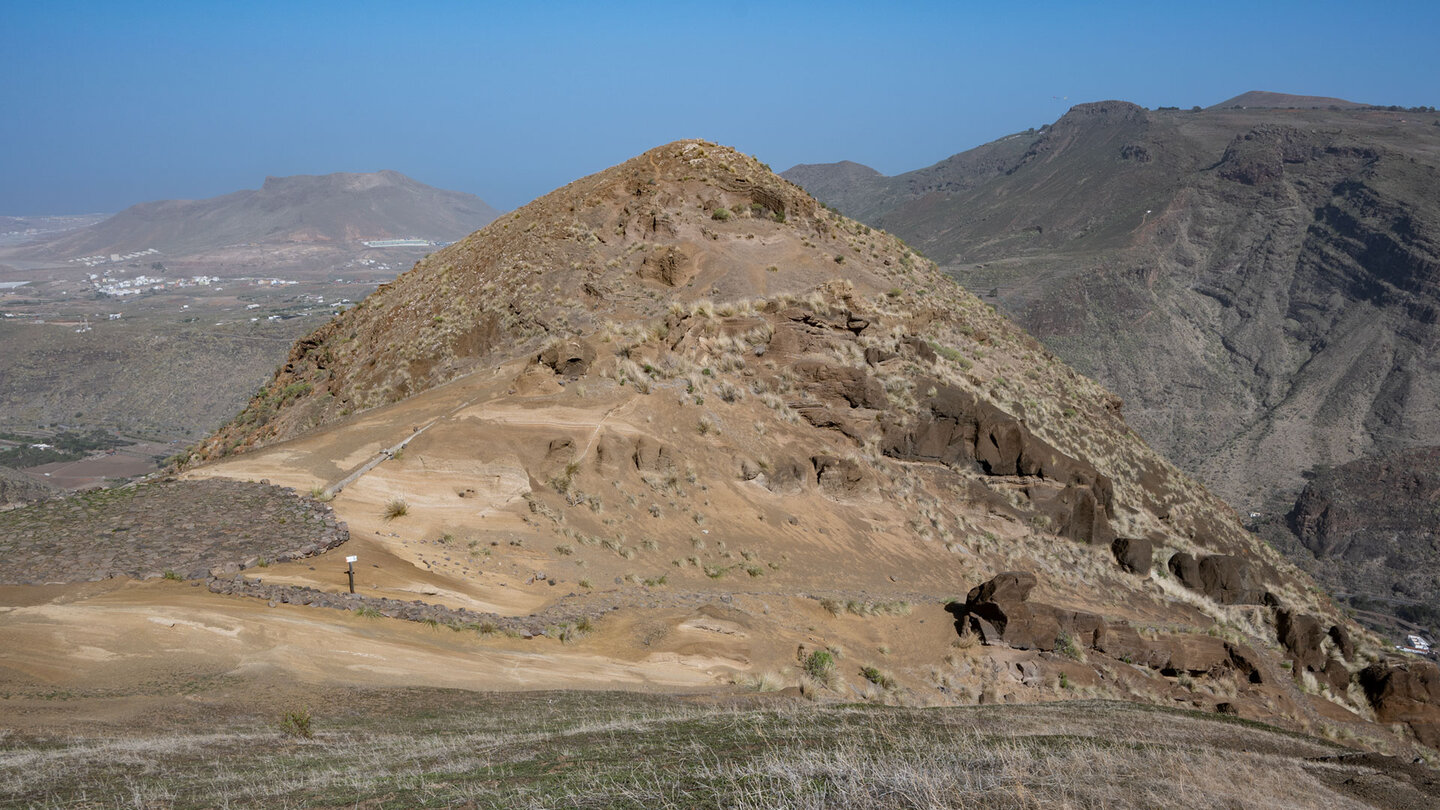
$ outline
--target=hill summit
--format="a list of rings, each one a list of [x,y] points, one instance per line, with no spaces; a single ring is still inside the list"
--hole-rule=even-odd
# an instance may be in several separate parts
[[[1332,97],[1298,95],[1267,91],[1249,91],[1212,106],[1212,109],[1241,108],[1260,109],[1268,108],[1291,109],[1364,109],[1367,105]]]

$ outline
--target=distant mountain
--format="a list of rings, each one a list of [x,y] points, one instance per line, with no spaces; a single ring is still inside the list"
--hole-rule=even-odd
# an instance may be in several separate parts
[[[1314,109],[1324,108],[1345,109],[1360,109],[1370,106],[1333,97],[1297,95],[1264,91],[1250,91],[1214,105],[1211,109],[1240,107],[1253,109],[1272,108]]]
[[[239,244],[301,244],[342,245],[368,240],[409,237],[452,242],[489,223],[500,213],[475,195],[433,188],[391,170],[372,173],[343,173],[267,178],[260,190],[244,190],[204,200],[169,200],[137,204],[98,224],[27,248],[24,255],[60,258],[156,249],[166,254],[191,254]]]
[[[964,152],[929,168],[894,177],[867,176],[845,165],[799,167],[784,174],[874,226],[892,231],[933,258],[970,289],[989,295],[1056,353],[1126,397],[1130,421],[1151,444],[1246,511],[1292,502],[1308,469],[1426,444],[1440,434],[1440,152],[1440,115],[1366,109],[1233,109],[1230,101],[1206,111],[1149,110],[1121,101],[1078,105],[1052,125]],[[1277,94],[1247,94],[1233,99],[1274,102]]]

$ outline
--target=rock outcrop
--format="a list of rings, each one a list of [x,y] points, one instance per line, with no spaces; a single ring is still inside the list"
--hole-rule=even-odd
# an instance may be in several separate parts
[[[1265,602],[1266,592],[1252,582],[1250,563],[1245,559],[1228,555],[1205,555],[1198,559],[1185,552],[1176,552],[1167,563],[1167,568],[1185,587],[1200,592],[1222,605],[1259,604]]]
[[[1112,513],[1113,489],[1111,481],[1089,464],[1065,454],[1033,435],[1023,423],[964,389],[947,385],[934,385],[935,393],[926,398],[921,416],[907,425],[890,427],[882,438],[882,450],[887,456],[907,460],[936,461],[955,468],[977,467],[987,475],[1033,477],[1060,485],[1061,491],[1035,489],[1030,494],[1038,513],[1046,515],[1059,534],[1081,542],[1109,543],[1114,536],[1108,520]]]
[[[1088,612],[1068,610],[1028,600],[1038,580],[1030,572],[1004,572],[970,590],[964,603],[952,603],[947,609],[956,617],[958,633],[976,635],[985,645],[1003,645],[1024,650],[1063,651],[1072,656],[1091,649],[1123,662],[1150,667],[1168,676],[1195,675],[1237,679],[1243,683],[1259,684],[1265,681],[1260,654],[1247,646],[1210,635],[1178,634],[1149,639],[1142,638],[1127,622],[1108,623],[1101,617]]]
[[[1440,748],[1440,669],[1432,662],[1408,662],[1404,664],[1388,663],[1376,663],[1359,672],[1358,679],[1376,712],[1377,720],[1384,723],[1405,723],[1422,743],[1433,748]]]
[[[556,374],[572,378],[582,376],[586,373],[596,357],[595,349],[586,342],[572,339],[553,342],[538,355],[538,362],[552,369]]]

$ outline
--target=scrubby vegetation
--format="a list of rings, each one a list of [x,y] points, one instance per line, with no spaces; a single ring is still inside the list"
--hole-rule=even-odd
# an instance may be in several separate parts
[[[103,430],[95,429],[85,433],[64,431],[42,441],[14,434],[0,434],[0,438],[15,442],[16,446],[0,450],[0,466],[23,468],[56,462],[71,461],[83,458],[91,453],[124,446],[130,443]]]
[[[0,737],[0,802],[13,806],[58,807],[403,807],[772,808],[1125,807],[1190,806],[1200,797],[1210,806],[1326,807],[1350,803],[1354,775],[1396,802],[1427,800],[1396,766],[1348,765],[1336,745],[1222,718],[1125,704],[1088,701],[1026,707],[1002,706],[933,710],[874,707],[828,707],[786,702],[719,708],[652,696],[586,692],[521,695],[441,693],[411,693],[381,709],[292,709],[275,720],[234,721],[215,731],[176,727],[120,736],[98,730],[54,740]]]

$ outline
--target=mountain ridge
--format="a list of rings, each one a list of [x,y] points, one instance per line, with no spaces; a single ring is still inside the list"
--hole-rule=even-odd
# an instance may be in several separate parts
[[[138,203],[97,224],[25,248],[16,255],[27,258],[67,258],[97,254],[124,253],[151,248],[170,254],[187,254],[254,242],[339,244],[391,238],[418,238],[442,241],[454,240],[493,220],[499,212],[474,195],[433,188],[389,169],[371,173],[340,173],[265,178],[260,189],[247,189],[200,200],[177,199]]]
[[[1087,373],[1098,374],[1131,402],[1136,426],[1165,452],[1247,510],[1263,507],[1270,493],[1299,491],[1299,472],[1316,463],[1342,463],[1362,453],[1412,442],[1435,427],[1425,415],[1436,372],[1425,358],[1433,295],[1425,280],[1436,201],[1428,190],[1440,159],[1440,128],[1429,126],[1434,115],[1371,110],[1269,110],[1149,111],[1119,102],[1080,106],[1032,136],[1025,152],[980,186],[946,195],[906,194],[867,221],[903,235],[972,289],[993,293],[1027,328]],[[1369,343],[1369,367],[1400,366],[1400,375],[1389,383],[1321,379],[1316,356]],[[1348,427],[1327,433],[1304,424],[1303,413],[1317,397]],[[1322,316],[1332,293],[1355,303],[1342,318]],[[1145,359],[1162,345],[1173,359],[1159,366]],[[1200,406],[1198,391],[1225,392]],[[892,191],[909,179],[902,175],[885,181]],[[1287,291],[1278,298],[1264,291],[1272,283]],[[1392,364],[1386,345],[1396,346],[1400,359]],[[1249,317],[1258,305],[1268,310],[1263,318]],[[1275,246],[1266,266],[1266,237]]]

